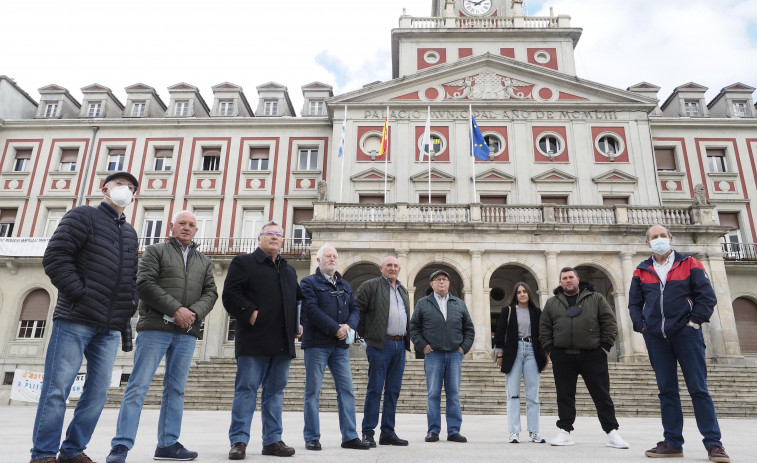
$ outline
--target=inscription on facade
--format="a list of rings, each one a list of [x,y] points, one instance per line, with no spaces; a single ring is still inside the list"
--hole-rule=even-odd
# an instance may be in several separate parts
[[[565,111],[543,110],[486,110],[473,110],[474,117],[478,120],[492,119],[503,120],[618,120],[618,110],[583,110]],[[431,119],[457,119],[468,120],[470,111],[465,110],[431,110]],[[412,119],[425,120],[427,112],[418,110],[389,110],[389,119],[399,120]],[[365,110],[364,119],[384,120],[386,116],[386,111],[373,111]]]

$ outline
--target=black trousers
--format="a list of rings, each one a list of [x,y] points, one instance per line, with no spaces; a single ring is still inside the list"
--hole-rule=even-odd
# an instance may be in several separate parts
[[[550,354],[556,388],[559,419],[556,424],[558,428],[571,432],[576,415],[575,399],[578,374],[582,377],[595,405],[602,429],[607,433],[619,427],[615,414],[615,407],[609,393],[610,384],[607,360],[607,356],[601,348],[576,354],[567,354],[564,349],[554,348]]]

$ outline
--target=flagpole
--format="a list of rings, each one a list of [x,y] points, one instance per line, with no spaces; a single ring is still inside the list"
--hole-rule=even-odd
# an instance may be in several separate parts
[[[345,134],[346,126],[347,104],[344,107],[344,117],[343,121],[341,139],[339,155],[340,155],[342,164],[341,169],[340,192],[339,198],[339,202],[342,203],[343,194],[344,176],[344,170],[345,158],[344,154]]]
[[[387,203],[387,187],[388,165],[389,138],[388,115],[389,117],[389,106],[387,106],[386,111],[386,117],[385,121],[386,129],[386,153],[384,153],[385,159],[385,168],[384,189],[384,202]]]
[[[472,173],[473,187],[473,201],[475,204],[477,198],[475,178],[475,158],[474,153],[473,130],[473,122],[472,107],[473,106],[469,105],[469,125],[470,147],[471,151],[470,153]]]
[[[431,203],[431,150],[430,135],[429,138],[429,142],[426,148],[428,151],[428,200],[429,206]],[[428,106],[427,113],[427,121],[430,121],[430,106]],[[430,134],[430,126],[429,129]],[[425,140],[425,135],[424,138]]]

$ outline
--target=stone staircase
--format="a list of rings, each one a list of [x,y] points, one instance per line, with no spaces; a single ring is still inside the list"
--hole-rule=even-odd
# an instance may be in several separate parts
[[[719,417],[754,417],[757,413],[757,368],[711,365],[708,374],[708,383]],[[610,363],[611,391],[618,416],[659,416],[659,403],[654,375],[649,364],[637,365]],[[233,397],[236,366],[234,359],[218,358],[199,363],[191,369],[185,393],[185,409],[230,410]],[[461,391],[461,405],[465,414],[505,414],[506,404],[504,376],[492,362],[466,359],[463,364]],[[414,359],[407,361],[397,413],[426,413],[426,391],[423,361]],[[301,411],[303,406],[305,372],[303,358],[297,358],[292,361],[288,386],[285,391],[284,411]],[[368,364],[366,358],[351,358],[357,410],[361,413],[367,380]],[[554,382],[550,367],[542,375],[540,394],[542,415],[557,415]],[[322,411],[337,411],[336,394],[330,374],[327,369],[321,393],[320,407]],[[576,401],[579,415],[596,416],[593,403],[582,381],[579,379]],[[145,402],[145,408],[159,408],[161,398],[163,377],[160,371],[154,378]],[[119,407],[125,388],[125,383],[120,387],[109,390],[107,407]],[[686,415],[693,416],[693,408],[679,371],[683,408]]]

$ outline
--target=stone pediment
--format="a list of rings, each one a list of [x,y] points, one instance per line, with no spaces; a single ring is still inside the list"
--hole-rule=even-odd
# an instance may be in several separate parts
[[[616,169],[610,171],[592,178],[594,183],[630,183],[635,184],[638,182],[638,178],[618,170]]]
[[[440,182],[451,183],[455,181],[455,177],[451,175],[432,167],[431,172],[431,182]],[[429,172],[427,168],[426,169],[418,173],[411,176],[410,179],[413,182],[428,182],[429,178]]]
[[[558,169],[552,169],[541,174],[535,176],[531,178],[532,182],[537,183],[575,183],[576,177],[561,171]]]
[[[333,89],[333,87],[327,84],[318,81],[314,81],[301,87],[303,91],[304,90],[329,90],[329,91]]]
[[[198,88],[189,84],[182,82],[168,87],[169,92],[174,91],[187,91],[198,92]]]
[[[134,92],[149,92],[154,93],[155,89],[152,87],[148,85],[141,83],[137,83],[132,85],[124,88],[127,93]]]
[[[66,88],[59,86],[55,84],[51,84],[46,86],[45,86],[38,89],[39,94],[40,93],[68,93],[68,90]]]
[[[364,171],[353,175],[349,178],[354,182],[383,182],[385,177],[384,171],[375,168],[371,168]],[[394,182],[394,176],[389,173],[386,177],[388,182]]]
[[[497,182],[514,183],[516,179],[515,177],[511,175],[494,168],[492,168],[476,175],[476,182]]]
[[[267,83],[260,85],[255,88],[258,90],[281,90],[286,91],[287,87],[272,81]]]
[[[238,85],[228,82],[223,82],[212,87],[210,88],[214,91],[242,91],[242,87]]]
[[[384,104],[417,102],[422,104],[431,103],[449,103],[458,102],[466,105],[487,102],[516,103],[520,106],[527,105],[531,108],[554,104],[561,106],[572,105],[595,106],[599,104],[613,104],[615,108],[625,105],[633,105],[633,109],[649,111],[656,106],[656,101],[646,96],[571,76],[557,71],[495,55],[488,54],[469,58],[424,70],[412,75],[377,84],[339,96],[331,100],[331,104],[370,103]]]

